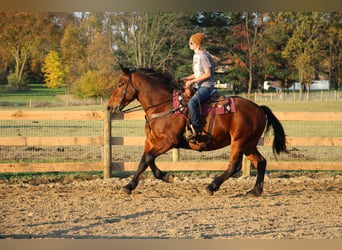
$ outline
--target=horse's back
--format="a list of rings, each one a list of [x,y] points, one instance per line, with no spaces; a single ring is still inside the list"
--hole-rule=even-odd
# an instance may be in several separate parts
[[[235,105],[235,111],[232,115],[230,122],[231,129],[231,133],[234,134],[240,133],[246,135],[250,134],[257,135],[261,135],[265,128],[266,124],[266,117],[264,112],[259,105],[247,99],[240,97],[233,97]]]

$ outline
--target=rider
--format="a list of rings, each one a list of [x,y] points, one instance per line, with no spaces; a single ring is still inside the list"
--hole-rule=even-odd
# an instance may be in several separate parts
[[[193,60],[193,74],[182,78],[180,80],[185,82],[185,88],[194,87],[196,92],[190,100],[188,104],[191,126],[192,131],[192,135],[189,139],[191,142],[197,144],[200,131],[200,106],[204,101],[208,99],[213,92],[214,88],[214,67],[213,56],[203,49],[203,45],[205,37],[205,33],[196,33],[190,37],[189,43],[190,49],[194,51]]]

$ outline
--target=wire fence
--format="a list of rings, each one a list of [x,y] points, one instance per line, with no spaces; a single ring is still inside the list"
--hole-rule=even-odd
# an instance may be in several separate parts
[[[253,101],[258,102],[287,102],[291,103],[304,102],[308,102],[313,101],[317,102],[322,101],[320,102],[329,101],[340,101],[342,97],[342,90],[320,91],[314,90],[316,91],[308,91],[301,94],[297,91],[273,92],[267,92],[265,93],[261,92],[257,92],[253,93],[250,97]],[[242,96],[247,98],[247,95],[243,93]]]
[[[64,137],[79,137],[102,136],[102,132],[103,122],[100,120],[0,120],[0,139],[6,137],[16,137],[20,138],[27,137],[34,137],[38,138],[43,137],[61,137],[62,141]],[[60,162],[77,162],[81,161],[86,162],[100,162],[102,157],[102,147],[98,145],[84,145],[70,146],[66,145],[50,146],[43,145],[27,146],[14,146],[0,146],[0,163],[7,163],[11,162],[15,163]]]
[[[71,136],[76,137],[91,137],[102,136],[103,132],[103,120],[0,120],[0,139],[7,137],[60,137],[62,138]],[[42,145],[30,146],[14,146],[0,146],[0,163],[26,163],[49,162],[53,163],[58,162],[100,162],[102,158],[102,145],[80,145],[46,146]],[[282,121],[287,136],[294,137],[342,137],[341,121]],[[289,146],[290,154],[285,154],[278,157],[279,161],[308,162],[312,161],[341,162],[342,146],[330,145],[332,146]],[[112,135],[125,137],[128,136],[145,137],[144,129],[145,121],[141,120],[112,120]],[[180,160],[185,161],[225,161],[229,160],[230,146],[218,150],[207,152],[199,152],[180,149]],[[112,145],[112,162],[134,162],[139,161],[143,152],[143,146],[139,145]],[[264,157],[271,161],[276,161],[270,146],[263,146],[259,148]],[[172,161],[172,152],[170,151],[158,158],[158,161]]]

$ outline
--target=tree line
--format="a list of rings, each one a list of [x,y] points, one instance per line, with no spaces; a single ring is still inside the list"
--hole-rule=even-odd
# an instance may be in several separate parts
[[[192,53],[188,47],[189,36],[197,32],[204,32],[207,37],[205,48],[216,57],[216,80],[229,83],[249,93],[262,85],[265,80],[279,80],[283,88],[288,87],[295,82],[309,86],[312,81],[321,78],[329,79],[331,89],[339,89],[341,82],[342,54],[341,50],[342,32],[341,25],[342,13],[338,12],[200,12],[106,12],[48,13],[5,12],[0,14],[0,84],[7,84],[7,89],[25,89],[29,82],[45,82],[49,88],[65,88],[67,92],[83,97],[105,97],[109,95],[118,75],[118,64],[136,68],[156,68],[169,71],[177,78],[191,73]]]

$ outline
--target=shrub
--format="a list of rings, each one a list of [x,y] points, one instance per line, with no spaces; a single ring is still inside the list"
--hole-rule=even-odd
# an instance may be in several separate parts
[[[7,77],[8,81],[8,85],[6,86],[6,90],[10,92],[17,91],[25,91],[29,90],[29,87],[25,86],[25,82],[17,79],[16,74],[12,73]]]
[[[98,70],[88,70],[87,72],[82,75],[78,82],[73,85],[72,88],[72,92],[77,95],[83,98],[86,97],[107,97],[110,95],[116,79],[114,75],[105,75],[101,74]]]

